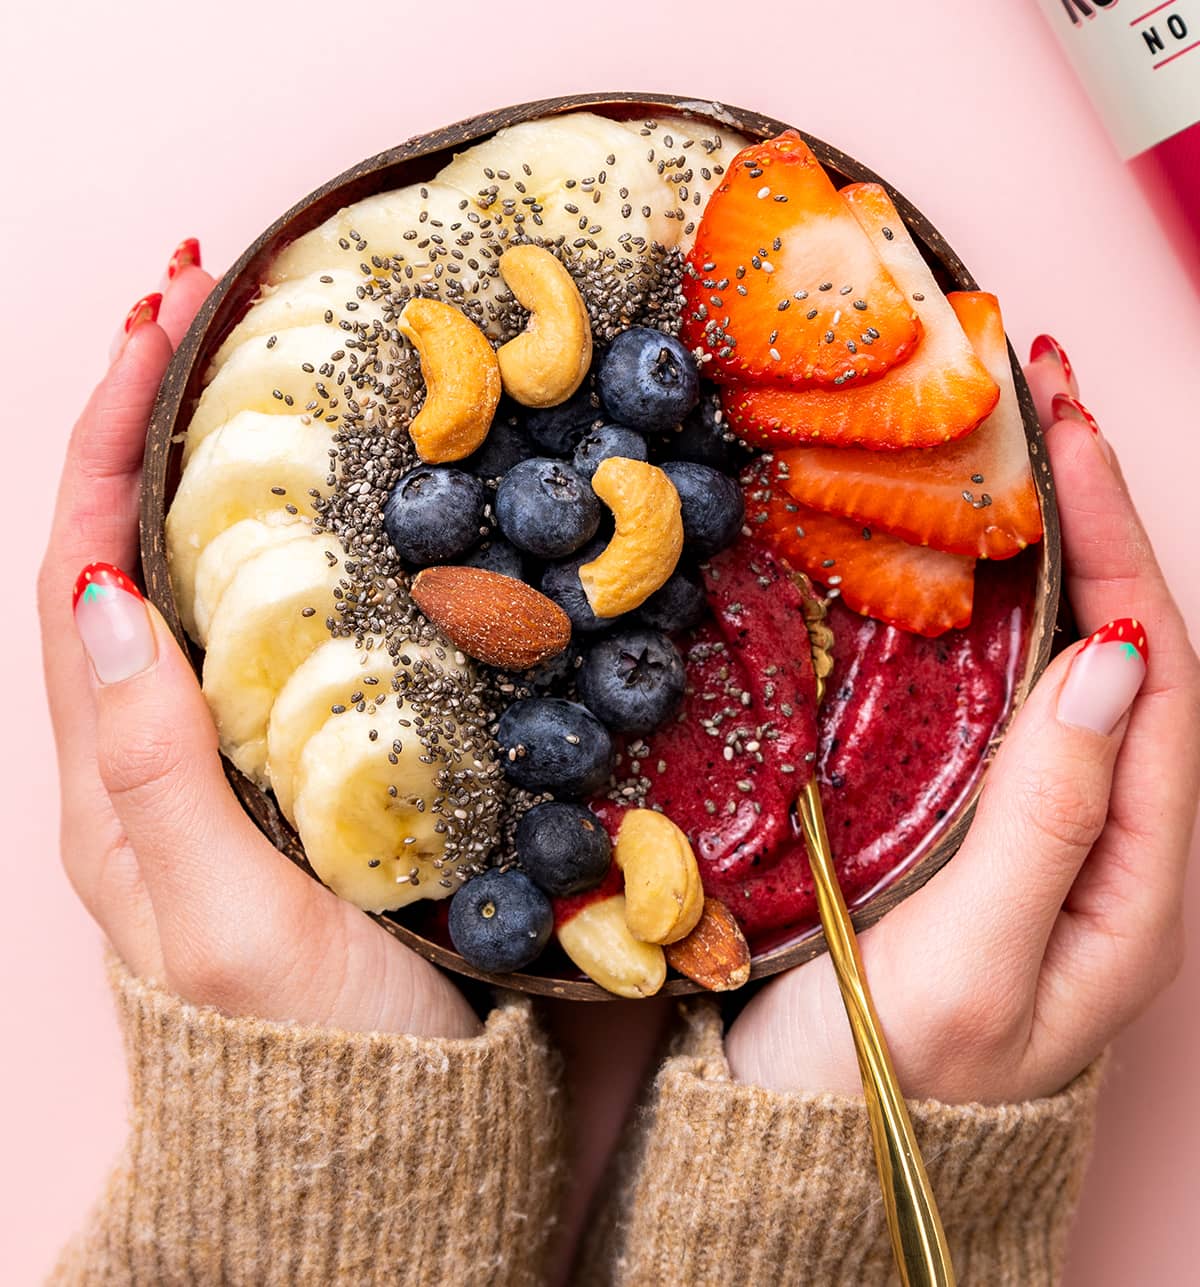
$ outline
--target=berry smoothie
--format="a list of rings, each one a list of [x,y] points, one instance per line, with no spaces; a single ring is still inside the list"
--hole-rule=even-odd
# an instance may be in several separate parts
[[[713,616],[684,642],[689,687],[679,717],[640,744],[632,768],[628,745],[617,775],[631,771],[642,785],[639,802],[663,809],[690,836],[706,890],[730,906],[757,951],[803,933],[818,922],[808,858],[792,820],[792,805],[803,783],[816,771],[843,890],[852,904],[895,876],[932,843],[982,770],[990,742],[1003,725],[1024,653],[1035,569],[1032,556],[980,567],[972,625],[931,640],[859,615],[833,599],[828,608],[834,664],[818,711],[803,608],[805,594],[765,547],[746,539],[711,563],[706,579]],[[595,806],[614,833],[624,808],[610,800]]]

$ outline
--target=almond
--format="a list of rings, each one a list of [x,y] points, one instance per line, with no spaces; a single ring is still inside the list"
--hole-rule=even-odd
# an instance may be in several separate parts
[[[723,902],[706,897],[701,918],[688,936],[664,948],[668,964],[678,972],[712,991],[734,990],[744,985],[749,979],[752,954],[736,919]]]
[[[411,585],[412,597],[425,616],[461,651],[485,664],[508,670],[526,670],[562,652],[569,643],[572,624],[562,608],[532,587],[516,579],[482,569],[459,566],[437,566],[420,571]]]

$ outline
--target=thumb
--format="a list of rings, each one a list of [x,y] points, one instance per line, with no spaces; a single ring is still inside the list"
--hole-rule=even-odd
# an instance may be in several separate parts
[[[158,921],[168,973],[174,961],[190,977],[189,953],[211,959],[219,949],[231,961],[267,936],[264,923],[296,916],[317,888],[261,835],[230,790],[218,751],[216,730],[195,675],[158,613],[142,597],[132,580],[112,564],[91,564],[80,576],[75,589],[74,619],[98,683],[95,690],[97,766],[114,811],[136,856]]]
[[[1055,660],[1027,700],[990,768],[972,827],[958,855],[918,897],[939,906],[931,909],[960,927],[969,940],[967,958],[986,963],[989,971],[1011,965],[1006,981],[1021,986],[1037,975],[1045,947],[1065,899],[1107,820],[1114,767],[1128,721],[1125,717],[1143,682],[1149,653],[1145,628],[1129,618],[1111,622]]]
[[[357,1031],[384,1030],[434,1036],[472,1036],[479,1024],[462,995],[432,965],[406,949],[349,903],[339,900],[283,856],[254,826],[227,784],[210,712],[194,673],[159,614],[145,601],[131,579],[111,564],[92,564],[80,575],[75,592],[75,621],[98,683],[95,694],[98,769],[114,811],[135,854],[154,909],[168,984],[187,1000],[261,1018],[321,1023]]]

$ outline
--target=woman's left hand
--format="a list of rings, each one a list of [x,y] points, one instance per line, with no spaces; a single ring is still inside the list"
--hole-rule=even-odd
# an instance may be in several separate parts
[[[77,892],[130,970],[193,1003],[213,1006],[229,1014],[343,1029],[458,1038],[481,1031],[475,1012],[449,978],[291,863],[252,824],[227,782],[211,715],[192,668],[163,621],[122,572],[95,564],[136,567],[141,463],[150,412],[173,348],[214,283],[196,264],[194,243],[183,243],[164,293],[138,301],[118,336],[111,366],[77,422],[68,450],[39,591],[47,690],[58,750],[64,865]]]

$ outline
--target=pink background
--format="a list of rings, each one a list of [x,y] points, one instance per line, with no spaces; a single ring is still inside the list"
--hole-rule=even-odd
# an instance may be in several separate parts
[[[6,196],[3,208],[3,397],[10,485],[4,503],[14,580],[4,654],[5,901],[0,906],[0,961],[7,1051],[0,1065],[4,1282],[36,1282],[91,1200],[122,1137],[125,1087],[118,1040],[103,981],[98,934],[73,899],[57,862],[55,766],[42,697],[33,607],[35,565],[49,519],[58,459],[72,419],[102,369],[110,335],[136,297],[156,286],[172,247],[187,234],[201,237],[206,265],[219,272],[278,213],[331,174],[416,132],[507,102],[584,89],[641,88],[740,102],[802,125],[887,174],[939,224],[984,286],[999,293],[1018,349],[1041,329],[1055,334],[1071,353],[1088,403],[1115,444],[1196,636],[1200,620],[1200,579],[1196,575],[1200,304],[1142,195],[1093,118],[1032,1],[965,5],[919,0],[899,4],[758,0],[737,28],[738,6],[700,0],[656,12],[645,0],[511,7],[489,3],[338,7],[294,0],[271,17],[264,6],[220,0],[201,7],[148,3],[61,3],[22,6],[0,86]],[[1200,1147],[1193,1072],[1200,1061],[1200,969],[1193,955],[1181,979],[1119,1044],[1067,1280],[1075,1285],[1192,1280]]]

